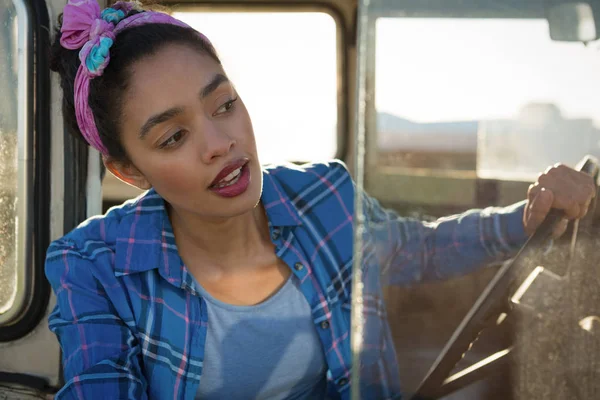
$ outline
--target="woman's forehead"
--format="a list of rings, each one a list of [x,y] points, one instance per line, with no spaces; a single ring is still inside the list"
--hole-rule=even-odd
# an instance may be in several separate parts
[[[200,88],[210,83],[216,74],[225,74],[220,64],[213,60],[210,56],[188,46],[180,45],[168,45],[153,54],[143,58],[132,65],[126,102],[163,103],[172,97],[179,98],[191,92],[198,92]]]
[[[132,66],[130,80],[123,104],[123,114],[125,118],[123,125],[126,129],[138,131],[150,117],[177,108],[184,109],[202,99],[204,89],[214,83],[219,76],[226,79],[217,79],[219,85],[229,82],[221,66],[210,56],[188,46],[172,45],[166,46],[155,53],[140,60]]]
[[[135,62],[132,66],[132,71],[131,80],[143,85],[144,78],[153,78],[160,81],[171,79],[172,80],[179,80],[184,82],[192,77],[212,76],[216,71],[222,71],[222,67],[212,58],[206,53],[189,45],[183,44],[175,43],[162,46],[156,51],[146,56]],[[178,75],[177,72],[194,72],[190,75]]]

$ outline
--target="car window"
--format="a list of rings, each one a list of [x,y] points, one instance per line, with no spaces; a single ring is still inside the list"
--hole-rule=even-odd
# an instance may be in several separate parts
[[[546,19],[418,18],[379,18],[376,22],[376,99],[379,166],[449,170],[476,171],[478,177],[529,180],[548,165],[561,162],[573,165],[586,153],[600,155],[600,91],[600,58],[597,52],[581,43],[552,42]]]
[[[226,70],[246,103],[254,126],[261,162],[306,161],[330,158],[336,154],[337,141],[337,38],[335,21],[329,14],[316,12],[297,13],[293,12],[264,13],[260,12],[202,12],[191,9],[174,15],[206,35],[216,47]],[[239,33],[233,36],[232,29]]]
[[[357,190],[363,195],[356,199],[352,317],[353,356],[352,389],[355,398],[394,398],[399,393],[410,400],[461,322],[521,246],[524,238],[512,249],[515,230],[509,241],[509,225],[496,210],[480,208],[513,204],[511,227],[522,230],[523,204],[529,185],[548,167],[560,161],[574,167],[585,155],[600,156],[600,54],[597,40],[588,43],[552,41],[546,6],[554,2],[521,2],[509,0],[440,1],[374,0],[364,3],[359,18],[359,135],[355,153]],[[511,286],[481,326],[451,364],[444,396],[420,392],[421,398],[472,399],[593,398],[599,389],[598,355],[600,319],[597,306],[600,296],[597,254],[600,208],[596,208],[596,215],[570,225],[561,239],[543,241],[534,256],[528,253]],[[469,261],[493,253],[497,255],[469,268]],[[454,374],[472,365],[475,375]],[[476,209],[458,218],[440,218],[462,213]],[[487,217],[497,225],[482,222]]]
[[[17,86],[18,88],[17,27],[18,22],[15,8],[11,0],[0,0],[0,51],[4,54],[0,59],[0,121],[0,315],[6,312],[12,307],[16,293],[17,285],[17,244],[16,231],[18,198],[17,193],[17,163],[18,149],[17,145],[18,115]]]

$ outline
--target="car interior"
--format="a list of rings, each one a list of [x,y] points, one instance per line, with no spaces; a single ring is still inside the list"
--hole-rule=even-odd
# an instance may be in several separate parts
[[[529,185],[548,167],[560,162],[591,175],[599,186],[600,143],[600,0],[159,0],[159,4],[212,40],[229,76],[244,99],[252,119],[262,164],[307,163],[340,158],[348,167],[358,187],[399,215],[428,221],[474,209],[510,205],[525,199]],[[563,237],[551,239],[552,228],[563,215],[552,213],[512,260],[485,266],[464,276],[400,286],[382,280],[386,317],[391,328],[405,399],[515,399],[600,399],[600,209],[594,201],[586,218],[571,222]],[[48,245],[86,220],[143,193],[119,180],[104,168],[99,153],[65,133],[58,78],[48,70],[48,50],[65,0],[0,0],[0,73],[0,399],[51,399],[62,385],[61,348],[46,323],[56,301],[43,272]],[[353,352],[352,388],[360,387],[363,352]],[[369,322],[357,305],[352,312],[353,321]],[[353,306],[362,302],[361,286],[353,286]],[[373,228],[357,219],[357,231]],[[356,252],[354,271],[360,268],[361,254]],[[352,400],[360,400],[360,390],[352,390]]]

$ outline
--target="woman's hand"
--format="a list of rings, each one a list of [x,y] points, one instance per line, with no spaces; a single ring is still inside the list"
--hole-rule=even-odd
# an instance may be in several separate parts
[[[540,174],[536,182],[529,187],[526,206],[523,218],[524,227],[527,234],[531,235],[544,220],[551,209],[564,210],[565,218],[556,227],[554,231],[554,238],[562,235],[567,227],[568,220],[579,219],[586,215],[591,202],[596,193],[593,178],[588,174],[580,172],[561,164],[558,164],[547,169],[544,173]]]

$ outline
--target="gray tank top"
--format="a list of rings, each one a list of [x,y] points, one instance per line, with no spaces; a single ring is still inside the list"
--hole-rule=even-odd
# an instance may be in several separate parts
[[[300,290],[296,278],[292,275],[280,290],[264,302],[253,306],[236,306],[224,303],[214,298],[198,285],[200,292],[206,301],[208,313],[208,326],[202,374],[196,399],[208,400],[301,399],[324,399],[326,395],[326,363],[320,341],[317,335],[309,304]]]

